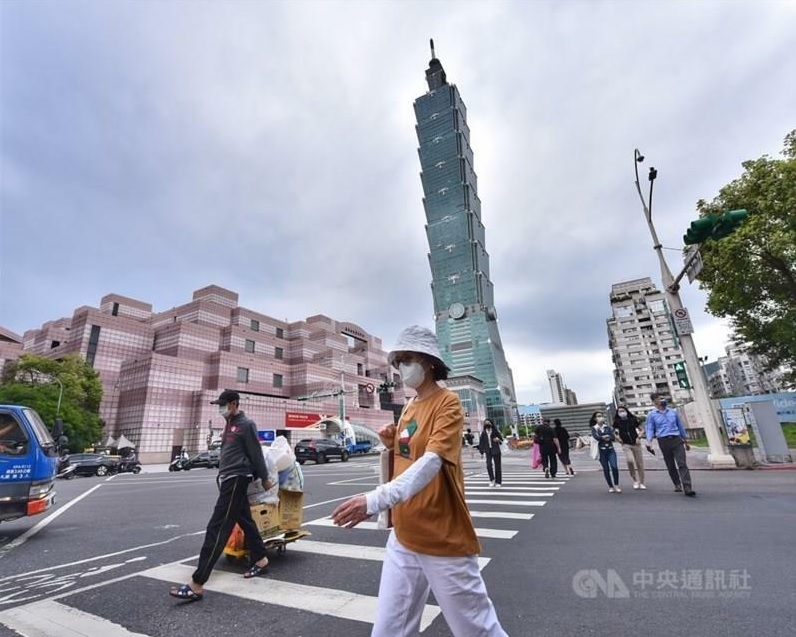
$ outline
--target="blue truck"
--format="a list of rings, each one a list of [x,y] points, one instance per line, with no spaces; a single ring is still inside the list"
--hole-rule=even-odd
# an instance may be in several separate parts
[[[37,412],[28,407],[13,405],[0,405],[0,522],[43,513],[55,504],[55,491],[54,484],[58,460],[57,448],[52,436]]]

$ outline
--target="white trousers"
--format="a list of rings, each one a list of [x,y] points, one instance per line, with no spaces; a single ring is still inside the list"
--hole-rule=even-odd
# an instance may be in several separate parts
[[[392,530],[387,543],[386,552],[381,575],[376,617],[371,637],[412,637],[419,634],[421,617],[431,589],[454,637],[509,637],[500,624],[479,570],[477,556],[457,557],[441,557],[416,553],[401,545]]]

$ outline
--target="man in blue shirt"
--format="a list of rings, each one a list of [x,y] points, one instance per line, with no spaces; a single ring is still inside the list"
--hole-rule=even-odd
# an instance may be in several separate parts
[[[668,471],[676,492],[684,492],[686,496],[692,497],[696,495],[692,487],[691,477],[686,461],[686,450],[690,448],[686,441],[686,433],[677,412],[668,407],[668,402],[661,394],[653,393],[651,398],[656,407],[647,415],[646,426],[646,436],[648,445],[652,444],[653,439],[657,437],[660,449]]]

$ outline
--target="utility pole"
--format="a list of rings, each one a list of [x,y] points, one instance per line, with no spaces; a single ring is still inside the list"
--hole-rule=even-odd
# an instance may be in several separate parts
[[[725,447],[720,433],[722,425],[719,421],[717,412],[713,409],[692,336],[689,330],[685,330],[678,335],[686,367],[690,372],[690,379],[693,384],[694,396],[697,414],[706,434],[710,451],[708,461],[713,467],[720,468],[735,467],[736,463]],[[641,191],[638,173],[638,164],[644,161],[644,158],[636,148],[634,154],[635,184],[643,207],[644,213],[653,242],[653,248],[656,252],[660,263],[662,282],[671,313],[684,309],[679,293],[679,282],[690,263],[686,263],[686,268],[675,279],[670,270],[663,254],[663,247],[659,240],[652,219],[652,199],[653,185],[658,172],[653,166],[649,170],[649,204],[645,201]]]

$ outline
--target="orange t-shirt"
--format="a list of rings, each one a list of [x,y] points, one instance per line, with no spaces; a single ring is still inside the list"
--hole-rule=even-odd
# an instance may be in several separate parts
[[[442,460],[442,468],[427,486],[410,499],[394,507],[392,516],[395,533],[401,544],[418,553],[441,556],[467,556],[480,553],[480,547],[465,500],[463,469],[461,459],[462,435],[464,424],[464,415],[458,396],[447,389],[442,388],[421,400],[416,399],[407,405],[397,427],[394,447],[395,477],[400,475],[427,451],[435,452]]]

